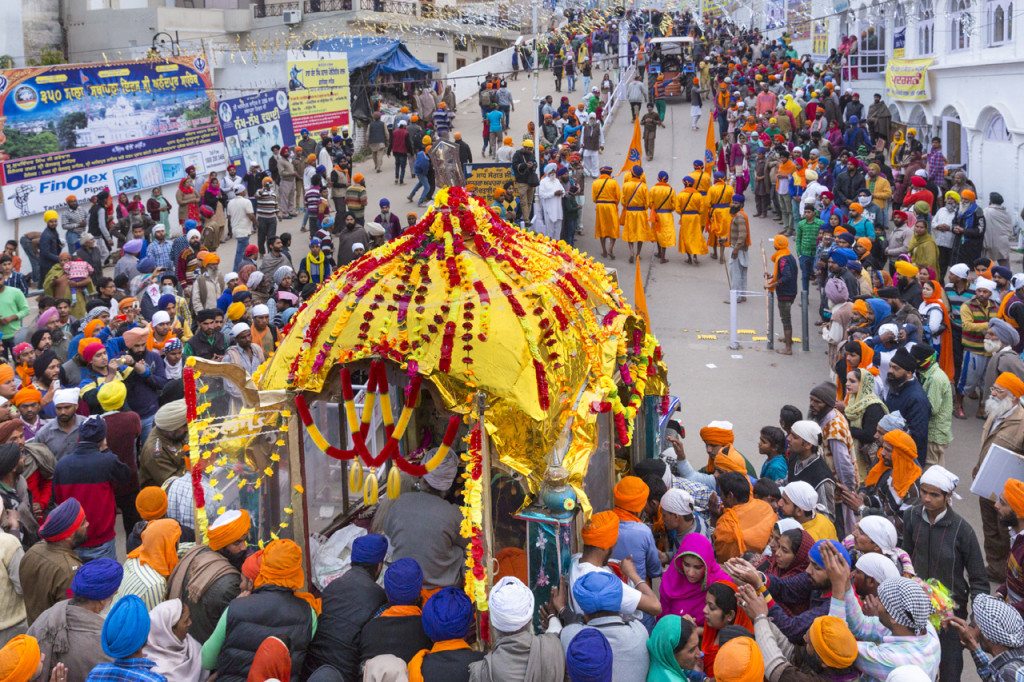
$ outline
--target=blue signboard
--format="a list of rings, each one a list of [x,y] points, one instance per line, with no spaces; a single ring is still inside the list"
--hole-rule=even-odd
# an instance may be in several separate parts
[[[281,89],[221,101],[217,108],[229,160],[239,168],[239,174],[244,174],[254,163],[266,170],[272,155],[271,146],[276,145],[293,147],[296,142],[288,106],[288,92]]]

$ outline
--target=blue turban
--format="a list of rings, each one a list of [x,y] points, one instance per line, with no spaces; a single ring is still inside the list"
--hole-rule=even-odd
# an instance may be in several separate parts
[[[103,652],[115,660],[128,658],[140,650],[147,642],[150,629],[150,621],[149,614],[144,602],[137,595],[127,595],[116,602],[105,619],[101,633],[101,641]]]
[[[619,578],[610,572],[596,571],[587,574],[576,580],[572,587],[572,595],[585,615],[601,611],[619,612],[622,604],[623,583]]]
[[[241,291],[235,292],[232,295],[232,302],[243,302],[248,299],[252,298],[252,293],[246,289]]]
[[[683,184],[687,186],[692,186],[695,184],[695,180],[691,177],[686,175],[683,179]]]
[[[386,198],[382,198],[379,202],[379,206],[381,207],[390,206],[390,200]]]
[[[461,639],[466,636],[473,622],[473,606],[468,596],[460,589],[453,587],[445,587],[436,593],[427,601],[422,610],[422,620],[425,634],[435,643],[447,640]]]
[[[85,518],[82,506],[74,497],[70,497],[52,510],[46,518],[39,530],[40,537],[49,542],[56,542],[70,537],[81,525]]]
[[[992,274],[1001,276],[1003,279],[1010,280],[1013,275],[1012,271],[1008,267],[1002,266],[996,266],[991,269]]]
[[[719,171],[714,171],[713,173],[713,177],[715,180],[724,179],[725,175],[725,174]]]
[[[377,534],[368,534],[355,539],[352,546],[351,559],[352,563],[371,564],[377,564],[382,562],[385,557],[388,545],[388,541],[383,535]]]
[[[745,204],[745,195],[741,194],[734,194],[731,200],[733,204],[734,203],[741,204],[741,205]]]
[[[813,563],[820,568],[824,568],[824,562],[821,553],[821,546],[824,544],[831,544],[836,550],[845,560],[847,565],[851,565],[851,558],[849,553],[843,545],[836,540],[823,539],[816,542],[809,551],[808,556]]]
[[[836,241],[841,241],[846,244],[851,245],[855,242],[856,238],[852,233],[846,232],[842,232],[836,236]]]
[[[658,176],[657,176],[659,181],[667,181],[669,178],[669,174],[665,171],[659,171]]]
[[[137,265],[137,270],[141,273],[146,273],[146,274],[154,272],[156,267],[156,263],[154,259],[147,256],[148,257],[141,259]]]
[[[855,115],[851,115],[849,119],[849,123],[854,125],[858,124],[859,120],[859,118]]]
[[[198,222],[193,219],[189,219],[184,222],[183,227],[185,234],[192,230],[198,229]]]
[[[850,261],[857,260],[857,254],[852,249],[844,248],[839,248],[832,251],[829,258],[844,268]]]
[[[322,220],[320,225],[322,229],[327,229],[333,226],[335,222],[334,216],[327,216]]]
[[[566,651],[566,670],[571,682],[612,682],[612,673],[613,654],[607,639],[598,629],[591,627],[585,627],[579,631],[571,641]]]
[[[631,171],[633,176],[638,178],[643,176],[644,172],[642,166],[638,165],[634,165]]]
[[[304,128],[303,127],[300,131],[300,134],[304,135],[308,135],[310,131],[308,129]]]
[[[79,442],[101,443],[106,437],[107,433],[106,422],[102,417],[94,415],[85,419],[80,425],[78,438]]]
[[[423,573],[417,561],[412,558],[403,558],[392,563],[384,573],[383,586],[389,603],[393,605],[404,605],[415,604],[419,598],[422,589]]]
[[[693,161],[693,166],[696,168],[703,168],[705,164],[703,160],[699,159]]]
[[[116,561],[109,558],[99,558],[91,561],[81,566],[75,573],[70,586],[73,595],[86,600],[101,601],[110,597],[117,592],[123,577],[123,567]]]
[[[322,165],[318,165],[315,169],[317,173],[322,175],[326,173],[326,167]]]
[[[175,295],[171,294],[162,294],[158,300],[157,306],[157,310],[165,310],[168,305],[172,304],[176,304],[177,301]]]

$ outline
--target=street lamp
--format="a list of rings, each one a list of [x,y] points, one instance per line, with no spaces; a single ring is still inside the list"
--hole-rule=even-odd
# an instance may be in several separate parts
[[[160,49],[170,47],[171,55],[177,58],[180,54],[178,32],[176,30],[173,37],[168,32],[158,32],[153,37],[151,49],[153,53],[160,54]]]

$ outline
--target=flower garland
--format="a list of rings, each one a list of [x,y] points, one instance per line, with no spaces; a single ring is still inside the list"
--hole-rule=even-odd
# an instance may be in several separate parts
[[[467,451],[461,457],[465,464],[465,469],[461,475],[464,481],[462,514],[463,518],[460,530],[461,536],[469,540],[465,562],[465,591],[481,613],[487,611],[487,567],[484,559],[483,508],[482,453],[482,435],[478,421],[464,439],[468,446]]]

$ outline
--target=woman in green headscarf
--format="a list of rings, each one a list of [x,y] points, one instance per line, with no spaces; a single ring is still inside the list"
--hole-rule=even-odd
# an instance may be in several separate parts
[[[848,372],[846,379],[847,395],[847,403],[843,411],[849,424],[854,446],[854,458],[857,463],[861,481],[875,463],[877,446],[875,436],[878,422],[889,410],[875,391],[876,376],[865,368],[854,368]]]
[[[706,679],[706,675],[696,669],[700,651],[700,639],[698,635],[698,629],[694,623],[677,615],[667,615],[662,617],[652,631],[647,643],[650,660],[647,682],[701,682]]]
[[[913,236],[908,244],[908,252],[913,263],[921,269],[928,268],[934,273],[939,272],[939,251],[938,246],[930,232],[926,218],[918,217],[914,226]]]

